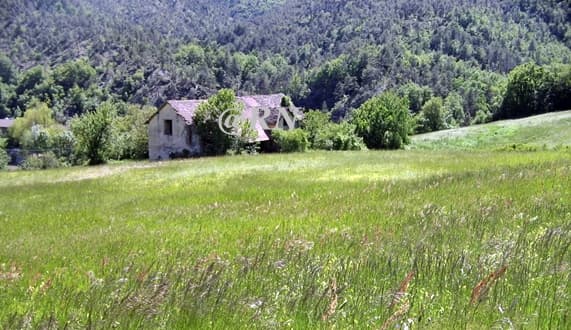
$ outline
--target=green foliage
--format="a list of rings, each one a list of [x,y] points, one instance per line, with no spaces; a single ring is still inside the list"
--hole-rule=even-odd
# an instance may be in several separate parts
[[[259,142],[256,142],[258,135],[257,131],[252,127],[250,121],[247,120],[242,122],[239,130],[239,134],[232,137],[232,140],[230,148],[227,152],[232,155],[238,155],[243,154],[254,155],[258,153],[260,146]]]
[[[96,165],[105,163],[108,159],[111,146],[113,133],[112,126],[113,122],[116,117],[115,104],[107,102],[99,106],[96,111],[84,114],[83,116],[74,118],[71,123],[71,128],[77,142],[77,153],[79,158],[87,160],[89,165]]]
[[[563,9],[550,1],[538,3],[504,0],[492,3],[481,0],[443,3],[437,0],[428,0],[419,5],[414,0],[401,0],[396,5],[386,1],[362,0],[332,4],[328,1],[303,2],[299,0],[259,1],[246,4],[242,1],[170,1],[152,4],[126,0],[120,2],[87,0],[80,3],[62,0],[53,5],[21,6],[14,0],[0,3],[0,12],[8,13],[0,42],[10,46],[0,61],[0,80],[18,93],[8,102],[0,101],[0,111],[12,115],[20,114],[34,97],[48,103],[59,122],[65,122],[69,117],[93,110],[102,102],[113,99],[131,103],[160,105],[167,99],[185,99],[202,98],[225,87],[246,94],[287,92],[300,107],[331,110],[333,121],[348,117],[351,111],[380,91],[406,89],[412,112],[418,113],[424,103],[433,96],[445,98],[451,91],[462,95],[467,125],[479,111],[495,113],[501,104],[495,85],[505,72],[530,59],[541,65],[556,63],[570,63],[569,37],[571,33]],[[36,81],[21,77],[41,73]],[[362,8],[369,8],[365,16]]]
[[[16,77],[16,72],[17,72],[13,63],[5,54],[1,53],[0,54],[0,83],[10,83],[14,81]]]
[[[22,74],[18,82],[18,86],[16,91],[18,94],[22,94],[26,91],[35,89],[39,85],[41,85],[44,81],[48,79],[48,74],[44,67],[38,65],[27,70]]]
[[[317,137],[320,131],[325,127],[331,123],[330,114],[328,113],[315,110],[311,110],[304,114],[304,118],[300,126],[307,132],[310,145],[313,148],[316,142]]]
[[[40,102],[27,109],[23,117],[17,118],[16,119],[13,126],[9,130],[10,137],[20,144],[26,144],[26,140],[31,138],[32,128],[36,126],[36,133],[42,135],[41,129],[50,129],[57,125],[56,121],[53,119],[52,112],[48,105]]]
[[[419,113],[422,109],[426,102],[428,102],[433,96],[433,92],[431,88],[427,86],[420,86],[415,83],[409,83],[400,87],[398,91],[399,95],[403,96],[407,98],[409,102],[410,110],[414,113]]]
[[[418,126],[419,124],[418,132],[422,133],[436,131],[441,130],[447,128],[446,121],[446,116],[442,98],[438,97],[433,97],[424,104],[418,120]]]
[[[76,141],[75,137],[71,131],[67,129],[60,129],[51,133],[50,148],[55,155],[62,163],[69,164],[75,164],[75,157]]]
[[[443,105],[446,116],[446,122],[448,127],[464,126],[466,123],[466,117],[463,106],[463,99],[461,95],[452,91],[446,98]]]
[[[5,84],[0,81],[0,118],[13,117],[14,115],[14,106],[16,98],[15,87],[12,85]]]
[[[176,60],[181,63],[187,65],[199,65],[205,63],[205,52],[203,48],[199,45],[195,44],[189,44],[182,47],[178,51],[175,56]]]
[[[201,103],[196,111],[194,121],[201,139],[204,149],[205,155],[224,155],[232,146],[234,137],[223,132],[219,126],[219,120],[222,115],[231,116],[242,115],[242,104],[237,101],[234,91],[228,89],[224,89],[208,99],[208,101]]]
[[[279,146],[280,152],[288,153],[297,152],[304,152],[308,150],[309,144],[308,137],[308,133],[301,129],[287,130],[278,130],[272,130],[272,137],[278,146]]]
[[[553,109],[557,111],[560,110],[567,110],[571,109],[571,64],[561,64],[557,65],[552,65],[546,68],[554,75],[553,85],[551,88],[551,92],[553,103]]]
[[[554,76],[543,68],[533,63],[527,63],[517,67],[510,72],[509,77],[506,94],[502,105],[500,111],[496,116],[497,119],[512,118],[518,118],[548,112],[553,109],[553,103],[550,90],[555,79]]]
[[[61,167],[62,165],[55,154],[52,152],[48,152],[44,153],[36,153],[29,156],[24,161],[20,166],[23,170],[42,170],[56,168]]]
[[[6,147],[7,142],[6,139],[0,138],[0,170],[1,170],[5,169],[9,162],[9,157],[5,149]]]
[[[84,59],[74,61],[65,63],[56,67],[54,70],[53,75],[55,83],[63,87],[65,91],[66,91],[74,87],[87,88],[94,80],[96,73],[95,69]]]
[[[367,147],[371,149],[396,149],[403,148],[405,144],[409,143],[409,137],[412,127],[412,120],[409,111],[408,100],[400,97],[391,92],[386,92],[379,96],[375,96],[366,102],[354,112],[351,121],[355,126],[357,135],[362,137]]]
[[[484,110],[478,110],[476,114],[471,123],[473,125],[483,124],[491,122],[493,119],[493,115],[490,111]]]
[[[355,133],[355,126],[345,121],[338,124],[336,123],[329,123],[323,126],[318,130],[313,142],[311,143],[312,149],[331,150],[352,150],[354,151],[367,149],[362,138]]]
[[[125,105],[126,109],[124,115],[115,118],[112,125],[112,130],[113,142],[110,149],[110,158],[119,160],[126,159],[148,159],[148,127],[146,123],[149,118],[156,112],[156,108],[148,106],[142,107],[135,105]]]

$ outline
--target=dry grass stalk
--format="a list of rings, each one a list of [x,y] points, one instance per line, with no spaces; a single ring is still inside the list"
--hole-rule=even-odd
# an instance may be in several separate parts
[[[395,293],[390,305],[389,308],[392,308],[398,304],[400,304],[400,306],[383,324],[380,329],[385,330],[387,329],[396,322],[408,312],[410,308],[410,302],[406,296],[409,286],[413,279],[415,275],[414,271],[410,271],[401,283],[397,292]]]
[[[393,313],[390,318],[386,320],[383,324],[380,329],[382,330],[386,330],[403,316],[409,311],[410,307],[410,303],[408,299],[404,299],[404,301],[400,308]]]
[[[474,305],[483,300],[489,290],[495,283],[498,279],[504,275],[507,269],[507,266],[503,266],[498,270],[489,274],[488,276],[481,281],[473,288],[471,297],[470,304]]]
[[[338,305],[337,285],[336,280],[334,277],[331,281],[329,288],[329,292],[331,299],[331,300],[327,309],[323,314],[322,316],[322,320],[325,321],[329,320],[335,313]]]
[[[391,308],[398,304],[407,292],[410,284],[415,275],[416,274],[413,271],[409,272],[405,278],[401,283],[399,287],[399,290],[395,293],[390,305],[389,304],[389,308]]]

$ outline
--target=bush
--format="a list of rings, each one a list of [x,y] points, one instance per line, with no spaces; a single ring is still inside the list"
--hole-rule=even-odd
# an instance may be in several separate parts
[[[40,154],[34,154],[28,157],[20,166],[23,170],[33,170],[46,169],[57,168],[61,166],[60,162],[54,153],[50,152]]]
[[[438,97],[433,97],[427,102],[422,106],[422,109],[418,118],[418,125],[417,132],[422,133],[437,131],[446,128],[445,117],[442,98]]]
[[[127,159],[148,159],[148,128],[146,121],[156,112],[156,108],[147,106],[142,107],[134,105],[127,105],[125,111],[125,115],[117,118],[113,121],[112,128],[113,143],[110,149],[110,158],[118,160]]]
[[[69,164],[74,164],[74,152],[76,144],[75,137],[71,131],[67,130],[61,130],[51,135],[51,146],[52,150],[58,159]]]
[[[326,150],[362,150],[366,149],[363,139],[355,134],[355,126],[346,122],[339,123],[341,124],[329,123],[318,130],[311,148]]]
[[[5,150],[6,143],[5,139],[1,139],[0,137],[0,170],[5,169],[9,162],[9,157],[6,151]]]
[[[364,103],[361,107],[354,111],[351,122],[356,126],[355,131],[364,141],[367,147],[373,149],[400,149],[410,142],[409,135],[411,132],[413,122],[409,111],[408,99],[402,98],[391,92],[387,92],[380,96],[376,96]]]
[[[113,104],[109,103],[103,103],[96,111],[88,113],[80,117],[74,118],[71,125],[73,133],[76,138],[76,151],[79,157],[87,160],[90,165],[95,165],[105,163],[108,158],[112,135],[112,124],[115,117],[115,112]]]
[[[306,152],[309,144],[308,138],[308,134],[301,129],[287,130],[276,130],[272,131],[272,136],[277,145],[279,146],[280,152]]]
[[[329,125],[331,122],[329,113],[327,113],[315,110],[311,110],[304,114],[304,118],[302,122],[301,126],[308,134],[308,139],[312,148],[315,148],[314,144],[319,133],[324,127]]]

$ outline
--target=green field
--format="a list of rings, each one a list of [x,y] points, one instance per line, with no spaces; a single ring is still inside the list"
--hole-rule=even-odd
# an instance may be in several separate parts
[[[542,149],[546,150],[571,148],[571,111],[563,111],[514,120],[505,120],[483,125],[470,126],[458,129],[447,130],[414,136],[412,148],[416,149],[473,150],[514,150],[525,151]]]
[[[429,151],[415,150],[388,152],[342,152],[230,157],[159,163],[126,163],[100,167],[63,169],[38,172],[2,172],[0,176],[0,328],[137,328],[160,329],[191,328],[340,328],[421,328],[448,329],[507,328],[571,328],[571,155],[570,151],[503,152]]]

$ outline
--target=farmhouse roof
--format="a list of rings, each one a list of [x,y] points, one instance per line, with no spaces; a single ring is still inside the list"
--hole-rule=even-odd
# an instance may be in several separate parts
[[[14,119],[6,118],[4,119],[0,119],[0,128],[10,128],[14,123]]]

